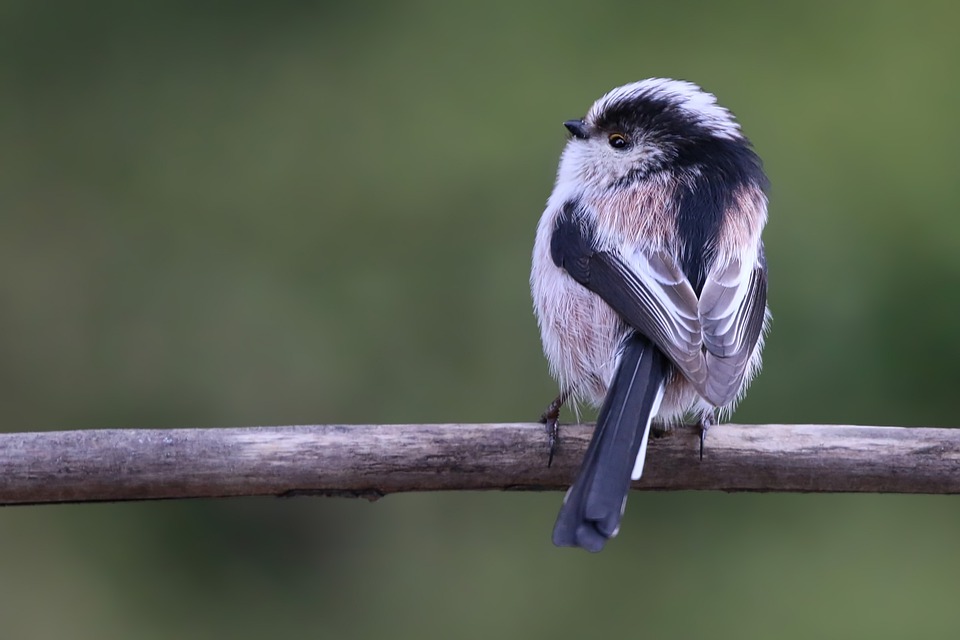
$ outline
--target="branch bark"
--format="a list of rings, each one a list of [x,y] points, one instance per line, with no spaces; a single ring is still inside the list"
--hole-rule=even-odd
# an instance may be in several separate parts
[[[155,430],[128,429],[0,434],[0,505],[265,495],[342,495],[375,498],[393,492],[447,490],[561,490],[571,483],[591,435],[590,425],[561,425],[559,448],[552,467],[547,469],[547,440],[540,423],[501,424],[361,425]],[[703,460],[699,459],[698,431],[681,427],[651,439],[644,476],[635,489],[812,492],[960,493],[960,429],[811,425],[723,425],[709,429]]]

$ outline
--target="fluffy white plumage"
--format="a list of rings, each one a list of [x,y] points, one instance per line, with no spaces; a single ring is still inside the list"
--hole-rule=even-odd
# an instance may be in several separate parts
[[[714,304],[706,310],[682,273],[677,258],[685,249],[678,241],[676,226],[677,190],[701,169],[695,166],[687,173],[675,171],[667,165],[639,181],[610,188],[639,165],[660,163],[668,153],[656,140],[645,140],[627,153],[609,147],[602,135],[596,140],[571,139],[563,152],[554,189],[538,226],[531,276],[531,287],[550,371],[572,398],[600,406],[617,365],[617,347],[630,329],[604,301],[568,276],[550,257],[550,241],[560,209],[570,200],[582,201],[595,228],[599,247],[617,254],[651,293],[653,307],[671,338],[665,349],[673,361],[687,361],[685,370],[691,379],[678,379],[666,389],[659,413],[660,422],[676,423],[689,413],[698,416],[712,415],[716,409],[730,412],[759,366],[763,333],[749,356],[742,381],[733,391],[706,386],[706,360],[716,356],[703,349],[704,339],[718,341],[718,335],[704,333],[700,314],[705,312],[724,340],[733,340],[750,283],[749,276],[761,264],[760,235],[766,219],[766,196],[758,189],[745,189],[732,201],[737,210],[728,225],[734,238],[718,237],[715,249],[718,255],[704,288]],[[745,141],[731,112],[717,104],[715,97],[690,82],[653,78],[615,88],[597,100],[583,118],[588,127],[625,102],[647,99],[675,106],[718,139]],[[737,272],[731,281],[730,270]]]

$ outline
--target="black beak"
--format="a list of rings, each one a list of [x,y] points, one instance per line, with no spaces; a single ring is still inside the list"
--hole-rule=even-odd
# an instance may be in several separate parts
[[[586,125],[581,118],[577,120],[570,120],[563,123],[568,130],[575,138],[583,140],[588,138],[589,136],[588,130]]]

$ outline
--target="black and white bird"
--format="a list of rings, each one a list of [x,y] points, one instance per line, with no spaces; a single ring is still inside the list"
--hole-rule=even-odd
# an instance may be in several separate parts
[[[564,122],[571,135],[561,157],[555,186],[539,223],[533,255],[531,290],[545,354],[561,392],[543,416],[555,435],[560,406],[568,399],[600,407],[596,428],[577,477],[565,497],[553,533],[553,543],[598,551],[618,532],[631,481],[641,477],[651,421],[668,426],[692,417],[705,428],[731,411],[760,367],[763,339],[769,319],[767,304],[767,271],[761,234],[767,218],[766,178],[760,160],[731,113],[716,103],[715,97],[689,82],[652,78],[616,88],[597,100],[582,119]]]

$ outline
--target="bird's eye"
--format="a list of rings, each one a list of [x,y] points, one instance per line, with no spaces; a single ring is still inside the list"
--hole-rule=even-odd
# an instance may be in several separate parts
[[[620,133],[613,133],[608,136],[608,142],[611,147],[617,149],[622,149],[627,146],[628,142],[626,136]]]

